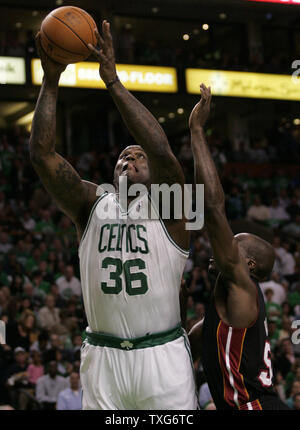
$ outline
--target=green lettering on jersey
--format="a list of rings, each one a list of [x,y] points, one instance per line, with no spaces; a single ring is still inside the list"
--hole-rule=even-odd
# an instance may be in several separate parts
[[[101,267],[109,270],[109,280],[114,281],[114,285],[110,286],[107,285],[107,282],[101,282],[101,287],[102,291],[106,294],[119,294],[122,290],[122,280],[121,276],[124,269],[125,285],[126,291],[128,295],[140,295],[145,294],[148,290],[147,275],[142,272],[135,272],[131,273],[130,269],[136,267],[140,270],[146,269],[146,265],[144,261],[140,258],[126,261],[123,264],[120,258],[116,258],[107,257],[103,259]],[[139,281],[139,286],[135,287],[131,284],[135,281]]]
[[[121,251],[122,249],[122,243],[124,230],[126,226],[126,224],[125,224],[120,225],[119,223],[118,236],[116,250],[117,251]]]
[[[114,224],[106,224],[101,227],[98,247],[99,253],[105,252],[118,251],[122,251],[123,242],[124,230],[126,230],[126,252],[135,253],[139,252],[143,254],[149,254],[149,249],[147,241],[147,231],[145,225],[139,225],[131,224],[129,225],[116,223]],[[108,234],[105,235],[105,229],[109,230]]]
[[[107,286],[107,282],[101,282],[101,287],[104,293],[107,294],[119,294],[122,289],[122,278],[121,280],[120,276],[122,273],[122,263],[120,259],[110,258],[112,257],[106,257],[102,262],[102,268],[106,269],[110,266],[111,266],[115,267],[115,271],[111,271],[109,279],[113,281],[115,281],[115,285],[111,286]]]
[[[132,224],[128,226],[127,233],[126,250],[128,253],[128,244],[129,242],[130,252],[135,253],[139,250],[138,249],[137,247],[133,248],[132,241],[131,233],[131,229],[135,230],[135,226],[136,225]]]
[[[102,245],[103,233],[104,229],[106,228],[110,229],[110,225],[108,224],[106,224],[101,227],[99,243],[98,247],[99,253],[103,252],[105,251],[107,247],[106,244],[102,249]]]
[[[115,249],[116,248],[111,246],[112,244],[112,240],[116,238],[117,237],[113,232],[114,229],[120,225],[118,224],[111,224],[110,227],[110,232],[108,244],[108,251],[114,251]]]
[[[144,230],[142,231],[147,232],[146,227],[142,225],[137,225],[136,227],[137,235],[138,239],[144,243],[144,247],[139,247],[138,249],[141,253],[145,254],[149,253],[149,247],[148,249],[147,239],[142,237],[140,231],[140,230]]]
[[[142,272],[135,273],[131,273],[130,270],[131,267],[138,267],[139,271],[146,268],[144,260],[137,258],[139,259],[127,260],[123,265],[125,274],[126,284],[126,292],[130,295],[141,295],[146,293],[148,289],[147,278],[146,274]],[[140,287],[133,287],[132,285],[133,281],[140,281]]]

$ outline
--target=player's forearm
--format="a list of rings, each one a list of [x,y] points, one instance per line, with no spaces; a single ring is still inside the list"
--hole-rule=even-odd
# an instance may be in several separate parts
[[[216,212],[216,209],[223,210],[225,202],[225,198],[223,189],[219,179],[219,176],[206,141],[204,129],[200,127],[195,129],[191,129],[191,143],[194,161],[194,171],[196,184],[204,184],[204,204],[206,213]]]
[[[108,89],[129,131],[132,135],[137,143],[143,147],[148,154],[155,154],[162,156],[171,152],[171,150],[166,136],[163,130],[157,121],[149,111],[120,83],[122,82],[118,82]]]
[[[42,157],[55,151],[56,125],[56,110],[58,90],[57,82],[52,82],[44,79],[41,88],[35,110],[32,126],[30,141],[30,154],[32,162]]]

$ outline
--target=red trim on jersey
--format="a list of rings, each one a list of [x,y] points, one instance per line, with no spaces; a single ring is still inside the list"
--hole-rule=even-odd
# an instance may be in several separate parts
[[[259,400],[257,399],[255,400],[247,403],[240,406],[239,409],[240,410],[261,410],[263,409],[261,405]]]
[[[219,362],[223,377],[223,385],[224,391],[223,396],[226,402],[230,404],[233,402],[233,397],[234,391],[229,382],[229,377],[228,372],[226,366],[225,355],[226,341],[228,333],[228,326],[225,326],[221,320],[218,325],[217,334],[217,338],[218,354]]]
[[[231,338],[230,359],[230,363],[231,371],[233,375],[234,379],[234,383],[238,392],[238,400],[239,404],[249,401],[249,395],[245,386],[243,375],[239,372],[240,368],[245,337],[246,335],[247,329],[233,329],[232,340]]]
[[[258,407],[259,410],[263,410],[263,409],[259,400],[258,399],[256,400]]]
[[[242,357],[244,341],[247,329],[239,329],[230,327],[222,321],[220,321],[217,331],[217,339],[219,362],[223,376],[224,394],[224,399],[231,407],[236,408],[248,402],[249,400],[249,395],[245,386],[243,376],[239,371]]]

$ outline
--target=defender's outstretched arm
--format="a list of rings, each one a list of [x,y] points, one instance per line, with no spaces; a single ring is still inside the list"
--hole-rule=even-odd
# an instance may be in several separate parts
[[[231,286],[237,290],[237,301],[240,297],[242,303],[245,308],[245,313],[249,316],[250,320],[256,316],[256,288],[250,277],[245,258],[241,256],[237,240],[235,239],[225,214],[225,203],[224,192],[219,179],[218,173],[208,147],[204,130],[204,126],[208,118],[210,112],[211,92],[203,83],[200,88],[202,96],[200,102],[196,104],[190,116],[189,123],[191,134],[191,141],[194,160],[195,176],[196,183],[204,183],[204,189],[205,225],[207,229],[217,267],[228,280],[231,281]]]
[[[61,156],[55,151],[56,129],[56,111],[59,79],[62,72],[65,68],[63,65],[56,63],[49,58],[43,50],[40,43],[40,37],[38,34],[36,42],[44,71],[44,76],[34,115],[30,139],[30,156],[33,166],[47,190],[55,200],[65,214],[69,216],[79,229],[79,236],[81,230],[84,229],[86,221],[92,205],[96,199],[96,184],[88,183],[82,180],[74,168]]]

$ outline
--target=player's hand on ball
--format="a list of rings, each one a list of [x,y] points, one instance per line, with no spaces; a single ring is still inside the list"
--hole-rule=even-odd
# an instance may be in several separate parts
[[[212,97],[211,92],[211,88],[209,87],[207,88],[203,83],[200,85],[201,95],[201,99],[192,110],[189,120],[189,125],[190,129],[202,128],[205,124],[209,116],[210,112],[211,99]]]
[[[102,37],[96,28],[94,29],[97,40],[97,48],[96,48],[90,44],[88,44],[89,49],[94,55],[100,63],[100,67],[99,71],[102,79],[106,85],[111,82],[117,77],[115,61],[115,57],[113,45],[112,37],[110,29],[110,24],[108,21],[104,20],[102,24]]]
[[[41,45],[40,36],[40,32],[38,32],[35,39],[37,51],[41,61],[42,67],[44,71],[44,76],[49,82],[58,84],[59,79],[62,72],[66,69],[66,65],[61,64],[54,61],[48,56],[44,50]]]

